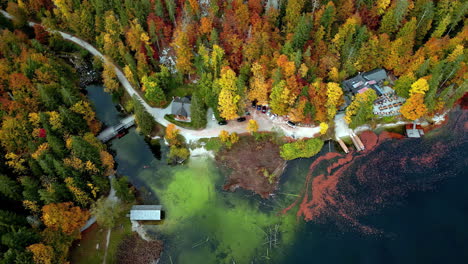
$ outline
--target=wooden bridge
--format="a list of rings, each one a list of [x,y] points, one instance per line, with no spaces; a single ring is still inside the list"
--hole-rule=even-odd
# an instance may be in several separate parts
[[[135,124],[135,120],[134,116],[128,116],[120,121],[120,123],[111,127],[107,128],[98,135],[97,138],[104,143],[110,140],[127,129],[131,127]]]

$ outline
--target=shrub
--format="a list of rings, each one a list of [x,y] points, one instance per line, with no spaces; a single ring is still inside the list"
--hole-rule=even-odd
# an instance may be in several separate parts
[[[308,158],[313,156],[318,153],[321,149],[324,143],[321,139],[313,138],[315,139],[301,140],[291,143],[284,144],[281,148],[280,155],[286,160],[292,160],[298,158]]]

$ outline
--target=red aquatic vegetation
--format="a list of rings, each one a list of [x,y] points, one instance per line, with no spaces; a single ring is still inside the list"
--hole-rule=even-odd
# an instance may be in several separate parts
[[[285,213],[298,205],[297,217],[303,217],[306,221],[323,222],[333,222],[342,227],[349,227],[367,234],[378,234],[382,231],[361,222],[362,217],[378,210],[405,197],[409,192],[417,190],[426,190],[432,188],[436,182],[450,176],[450,172],[425,174],[429,170],[433,171],[440,166],[444,165],[443,159],[448,155],[453,147],[460,144],[460,137],[466,130],[466,123],[467,115],[463,112],[452,124],[451,134],[453,139],[442,142],[433,140],[422,142],[418,140],[390,140],[404,137],[396,133],[384,132],[378,136],[374,133],[369,131],[365,132],[360,136],[367,151],[349,153],[345,157],[337,153],[329,153],[316,159],[311,165],[299,198],[281,212]],[[385,144],[385,149],[379,147]]]
[[[383,131],[379,136],[379,142],[382,142],[383,140],[390,139],[398,139],[405,138],[405,136],[401,134],[396,133],[387,131]]]
[[[360,136],[361,140],[364,145],[366,150],[368,151],[372,150],[376,146],[379,139],[377,135],[374,133],[370,131],[364,131]]]

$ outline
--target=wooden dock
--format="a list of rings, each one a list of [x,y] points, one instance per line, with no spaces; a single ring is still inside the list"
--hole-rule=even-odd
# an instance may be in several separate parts
[[[352,133],[355,138],[355,139],[361,148],[361,150],[364,150],[365,148],[364,144],[362,142],[358,136],[353,132]]]
[[[365,148],[363,144],[357,135],[356,135],[352,130],[349,134],[352,141],[357,150],[360,151],[364,150]]]
[[[344,143],[342,139],[337,137],[336,139],[339,144],[345,153],[349,153],[349,150],[345,143]]]

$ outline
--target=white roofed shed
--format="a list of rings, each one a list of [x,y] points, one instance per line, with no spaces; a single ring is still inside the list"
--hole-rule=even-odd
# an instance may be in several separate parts
[[[148,221],[161,220],[162,218],[162,206],[160,205],[134,205],[131,210],[130,213],[130,220],[135,221]]]

